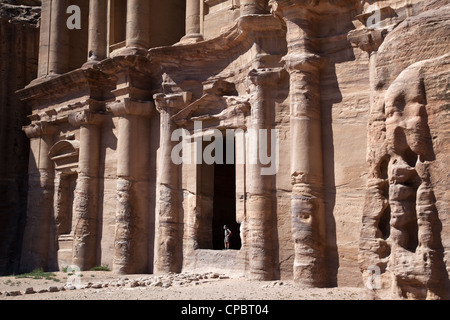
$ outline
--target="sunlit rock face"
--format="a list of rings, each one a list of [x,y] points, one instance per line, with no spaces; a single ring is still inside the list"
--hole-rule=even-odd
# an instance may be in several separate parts
[[[257,280],[292,279],[305,287],[344,286],[368,287],[372,293],[411,299],[448,299],[450,232],[448,197],[448,136],[450,16],[449,1],[266,0],[194,0],[180,1],[114,0],[54,1],[1,3],[8,17],[7,26],[38,23],[40,36],[29,34],[26,50],[10,49],[4,56],[26,52],[26,61],[36,62],[22,70],[14,62],[3,76],[13,77],[23,71],[28,77],[8,92],[16,96],[20,108],[13,109],[11,103],[4,110],[22,110],[14,133],[26,140],[18,162],[29,186],[20,191],[23,219],[10,222],[21,228],[14,245],[17,270],[61,269],[72,264],[83,270],[106,264],[116,273],[164,273],[196,270],[233,273]],[[2,145],[14,146],[2,127]],[[224,243],[227,228],[233,233],[228,244]],[[6,172],[13,161],[9,160],[0,167]],[[1,38],[12,47],[13,38]]]

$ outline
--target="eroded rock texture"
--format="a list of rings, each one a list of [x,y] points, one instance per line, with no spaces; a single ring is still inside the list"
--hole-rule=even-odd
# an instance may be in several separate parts
[[[450,1],[392,0],[258,0],[76,1],[82,12],[80,31],[66,28],[68,0],[43,1],[37,78],[17,92],[32,123],[23,128],[30,141],[29,194],[20,268],[25,271],[38,267],[54,269],[76,264],[82,270],[107,263],[115,273],[226,272],[261,280],[292,279],[305,287],[360,286],[391,290],[395,297],[419,299],[446,299],[449,292],[448,280],[450,245],[448,146]],[[12,22],[28,17],[34,22],[33,8],[10,2],[4,6]],[[223,227],[226,223],[232,230],[231,250],[223,250]],[[216,163],[206,162],[204,156],[214,151]],[[228,144],[221,160],[217,152],[226,140]],[[255,139],[255,133],[266,132],[265,141]],[[277,173],[264,175],[273,166]],[[280,157],[266,161],[278,151]],[[225,158],[235,163],[221,163]]]
[[[373,58],[372,72],[373,76],[371,118],[369,122],[369,163],[371,170],[364,212],[360,246],[360,266],[366,270],[371,264],[379,267],[386,286],[391,287],[398,297],[423,299],[448,298],[450,290],[448,280],[448,243],[447,237],[449,208],[448,203],[448,136],[449,84],[450,74],[448,53],[450,20],[448,4],[426,11],[414,17],[408,18],[389,33]]]

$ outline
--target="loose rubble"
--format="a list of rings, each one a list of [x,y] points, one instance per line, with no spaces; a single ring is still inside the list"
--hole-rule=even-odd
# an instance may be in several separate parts
[[[94,282],[86,282],[77,287],[70,283],[68,283],[62,286],[50,286],[46,289],[41,289],[36,291],[33,287],[29,287],[23,291],[0,291],[0,296],[15,297],[15,296],[36,294],[45,293],[56,293],[61,291],[70,290],[102,289],[110,287],[120,287],[128,289],[132,289],[140,287],[158,287],[166,289],[174,286],[177,287],[195,286],[203,283],[228,279],[230,279],[230,277],[226,275],[213,272],[198,274],[183,273],[181,274],[170,273],[165,275],[150,275],[139,278],[131,279],[127,277],[121,277],[114,280]]]

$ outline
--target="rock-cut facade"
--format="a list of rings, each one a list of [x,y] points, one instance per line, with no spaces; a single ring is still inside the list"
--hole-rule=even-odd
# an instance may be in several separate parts
[[[15,94],[30,112],[23,130],[29,140],[28,200],[21,247],[20,270],[25,271],[40,267],[53,270],[75,265],[84,271],[103,264],[120,274],[183,272],[187,271],[224,272],[259,280],[293,279],[306,287],[345,286],[365,286],[376,291],[386,289],[396,297],[416,299],[449,299],[450,243],[449,171],[450,163],[450,2],[429,0],[269,0],[156,0],[41,0],[37,77]],[[232,232],[228,251],[224,249],[224,226]]]

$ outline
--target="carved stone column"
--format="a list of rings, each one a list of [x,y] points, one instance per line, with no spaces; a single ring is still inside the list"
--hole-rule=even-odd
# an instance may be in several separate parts
[[[57,172],[55,178],[54,186],[55,190],[54,197],[54,215],[56,227],[56,235],[57,237],[61,235],[70,233],[71,226],[66,210],[68,206],[69,181],[61,172]]]
[[[117,197],[116,228],[114,248],[113,271],[120,274],[145,273],[149,271],[149,169],[148,165],[149,160],[150,118],[153,113],[153,103],[137,101],[129,97],[121,98],[107,106],[119,119],[117,155]]]
[[[48,71],[49,45],[50,38],[49,34],[50,30],[51,4],[51,0],[41,0],[41,17],[39,29],[39,47],[38,62],[38,66],[37,79],[42,78],[48,75]],[[36,79],[31,82],[31,84],[36,83]]]
[[[49,40],[50,38],[49,47],[48,73],[58,75],[66,73],[69,68],[69,42],[68,29],[66,25],[67,15],[66,11],[69,5],[69,0],[52,0],[51,2]]]
[[[179,209],[180,205],[178,180],[179,178],[179,166],[172,161],[171,154],[177,143],[170,140],[174,130],[178,128],[176,124],[170,118],[183,108],[187,104],[189,97],[185,94],[175,94],[169,95],[159,94],[154,96],[156,106],[161,118],[161,149],[160,153],[158,183],[159,190],[158,201],[157,222],[158,236],[156,242],[157,249],[155,267],[157,273],[180,272],[180,256],[182,251],[182,247],[180,242]]]
[[[201,0],[186,0],[186,35],[182,38],[181,43],[193,43],[198,42],[203,40],[203,36],[201,33],[201,28],[200,24],[201,18]]]
[[[325,248],[326,244],[325,225],[325,216],[323,194],[323,165],[320,96],[320,75],[321,59],[316,53],[319,49],[314,37],[315,24],[316,18],[306,5],[292,1],[270,1],[274,12],[286,22],[287,32],[288,54],[283,58],[286,68],[290,75],[290,98],[291,162],[292,196],[291,204],[292,214],[292,233],[295,244],[294,279],[303,285],[311,287],[318,287],[325,286],[327,282],[325,263]]]
[[[142,52],[146,53],[150,45],[150,25],[149,20],[150,6],[151,2],[147,0],[127,0],[127,11],[126,34],[126,46],[128,51]]]
[[[372,275],[367,271],[374,266],[378,266],[383,277],[387,266],[387,257],[391,250],[387,242],[383,237],[380,228],[380,221],[388,215],[390,215],[389,200],[389,187],[388,174],[389,158],[387,154],[385,114],[384,91],[380,92],[376,87],[376,71],[377,53],[378,49],[383,42],[386,35],[386,30],[381,30],[363,27],[365,28],[350,31],[347,38],[355,46],[368,53],[369,59],[370,101],[370,108],[368,130],[368,162],[369,172],[367,184],[367,188],[363,211],[363,225],[360,233],[359,252],[360,269],[363,271],[363,279],[365,283]],[[379,137],[376,141],[371,137]],[[387,230],[382,230],[385,234]]]
[[[101,61],[107,57],[107,22],[106,24],[107,17],[107,0],[90,0],[89,3],[89,23],[88,46],[88,62],[82,67],[88,67],[100,61]]]
[[[26,135],[31,139],[30,144],[31,151],[30,155],[29,174],[29,187],[27,217],[27,223],[24,232],[24,236],[22,248],[22,256],[20,269],[25,272],[41,267],[45,269],[49,268],[52,253],[50,252],[52,237],[52,219],[53,205],[54,183],[54,166],[52,161],[49,156],[49,152],[53,144],[54,137],[58,128],[47,123],[39,123],[24,128]]]
[[[73,208],[74,228],[73,251],[73,264],[77,266],[82,270],[89,270],[97,265],[98,228],[98,212],[99,184],[98,179],[100,162],[101,126],[103,119],[102,115],[93,113],[89,111],[83,111],[69,116],[69,121],[73,127],[80,127],[80,150],[78,168],[78,175],[75,192]]]
[[[378,49],[383,42],[387,34],[387,29],[380,30],[369,28],[359,29],[350,31],[347,37],[348,39],[353,45],[358,47],[362,50],[367,52],[369,56],[369,69],[370,91],[371,96],[370,99],[371,108],[371,112],[375,111],[383,114],[385,110],[373,110],[373,108],[376,108],[376,103],[374,95],[376,91],[376,73],[375,69],[376,65],[376,58]]]
[[[252,70],[249,75],[249,89],[251,96],[250,100],[251,106],[251,123],[250,128],[252,131],[249,143],[250,156],[252,159],[248,165],[249,195],[247,202],[248,231],[250,259],[250,274],[253,279],[265,281],[274,279],[275,263],[275,253],[273,233],[273,222],[274,218],[273,205],[274,174],[270,175],[264,174],[263,169],[266,166],[261,163],[260,152],[267,154],[276,152],[276,150],[271,150],[273,121],[271,115],[273,111],[273,100],[271,96],[271,88],[276,88],[277,83],[281,77],[281,70],[277,69],[259,69],[257,70]],[[267,144],[264,147],[262,139],[266,139]]]
[[[261,0],[240,0],[240,4],[241,16],[253,14],[259,14],[266,13],[265,2],[267,1]]]

